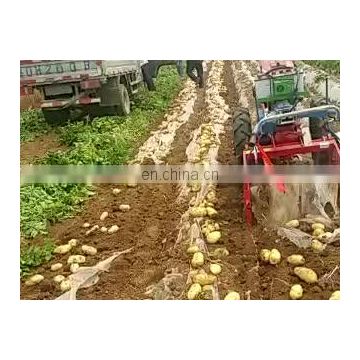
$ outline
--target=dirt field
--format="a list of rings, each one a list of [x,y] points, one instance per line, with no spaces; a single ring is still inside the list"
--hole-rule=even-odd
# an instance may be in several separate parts
[[[133,248],[131,252],[114,260],[109,271],[101,274],[100,279],[95,285],[78,291],[77,299],[186,299],[188,274],[190,269],[190,256],[186,254],[187,244],[178,238],[182,225],[181,219],[188,209],[192,195],[180,196],[181,188],[176,184],[140,185],[131,188],[124,185],[115,186],[122,190],[116,197],[112,192],[115,184],[98,186],[96,196],[89,201],[80,215],[51,226],[49,235],[62,245],[72,238],[78,239],[80,244],[92,245],[98,249],[97,255],[87,257],[86,265],[91,266],[118,251]],[[313,269],[320,277],[336,269],[326,282],[314,285],[301,283],[304,289],[303,299],[328,299],[332,292],[340,288],[340,274],[336,267],[340,265],[340,248],[338,242],[330,245],[319,255],[310,250],[301,250],[291,243],[280,239],[275,233],[256,226],[251,233],[244,222],[241,186],[236,184],[219,184],[216,190],[218,218],[222,234],[221,244],[208,245],[209,252],[224,245],[230,254],[221,261],[223,269],[217,280],[218,293],[222,300],[230,289],[239,292],[241,299],[288,299],[290,286],[301,281],[293,274],[292,267],[287,264],[285,258],[294,253],[304,255],[307,266]],[[180,125],[165,157],[157,158],[167,164],[186,164],[189,160],[188,145],[198,127],[212,119],[224,119],[217,159],[222,164],[235,164],[231,114],[239,105],[244,106],[244,98],[240,98],[234,82],[233,69],[230,61],[209,62],[206,74],[206,85],[204,89],[194,89],[192,84],[188,85],[188,99],[183,93],[184,100],[176,104],[168,113],[183,113],[187,103],[194,101],[193,111],[185,122]],[[46,278],[38,285],[29,287],[21,283],[21,299],[54,299],[62,294],[51,279],[56,274],[71,275],[68,267],[55,273],[50,271],[50,265],[59,262],[66,263],[67,255],[56,255],[52,261],[36,271]],[[46,135],[38,142],[21,145],[21,162],[29,160],[61,147],[52,135]],[[275,247],[280,251],[284,260],[276,266],[259,262],[259,253],[262,248],[271,249]],[[86,229],[81,226],[86,222],[108,227],[117,224],[121,230],[112,235],[96,232],[89,236],[85,236]],[[254,71],[251,62],[241,62],[239,71],[249,73]],[[127,212],[119,211],[119,204],[129,204],[132,208]],[[104,210],[109,212],[108,218],[101,224],[99,217]],[[223,109],[215,110],[221,99],[227,105]],[[168,285],[164,287],[163,277],[170,279]],[[208,95],[210,91],[220,95],[220,100],[214,95]],[[162,127],[163,118],[158,120],[157,127]],[[143,163],[155,161],[144,158]],[[209,262],[203,268],[208,269]]]

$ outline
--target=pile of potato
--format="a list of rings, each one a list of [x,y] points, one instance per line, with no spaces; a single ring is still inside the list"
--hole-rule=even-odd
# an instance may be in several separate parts
[[[192,269],[189,274],[192,284],[189,289],[187,294],[188,300],[201,299],[212,299],[214,292],[214,284],[222,270],[222,266],[217,262],[222,258],[229,255],[227,248],[218,248],[208,255],[215,260],[213,262],[209,261],[208,267],[206,264],[206,258],[204,254],[197,245],[190,245],[187,250],[187,252],[191,257],[191,265]],[[204,200],[197,206],[192,208],[190,211],[190,215],[194,218],[201,218],[202,224],[201,231],[208,244],[216,244],[221,238],[220,225],[213,219],[217,216],[217,212],[214,207],[217,202],[216,197],[215,189],[213,185],[211,185]],[[231,292],[226,295],[225,300],[240,300],[240,295],[235,292]],[[207,266],[207,271],[203,268]]]
[[[293,270],[294,274],[301,280],[308,284],[314,284],[318,282],[318,276],[314,270],[303,266],[305,263],[305,259],[302,255],[294,254],[287,257],[287,263],[290,265],[295,266]],[[311,247],[315,253],[321,252],[326,248],[327,244],[322,243],[320,240],[333,237],[333,233],[325,231],[327,227],[321,223],[311,223],[312,238]],[[270,249],[262,249],[260,252],[260,259],[264,262],[276,265],[281,262],[281,253],[276,249],[268,250]],[[304,290],[300,284],[293,284],[289,292],[290,299],[298,299],[302,298]],[[285,224],[286,227],[297,228],[300,226],[300,221],[295,219],[290,221]],[[340,299],[340,291],[335,291],[330,298],[331,300]]]
[[[86,255],[93,256],[97,253],[97,249],[95,247],[87,245],[81,245],[81,251],[84,255],[77,254],[68,256],[67,263],[69,269],[72,274],[78,271],[80,267],[80,265],[86,262]],[[63,255],[70,252],[79,245],[77,239],[70,239],[67,244],[59,245],[54,249],[54,253],[57,254]],[[53,281],[56,283],[60,290],[64,292],[70,290],[71,286],[70,280],[63,275],[59,274],[53,277]],[[28,279],[25,283],[28,286],[39,284],[40,282],[44,280],[44,276],[39,274],[35,274]],[[64,269],[64,265],[59,262],[51,265],[50,269],[53,273]]]
[[[198,163],[207,164],[206,158],[210,148],[212,147],[216,147],[218,143],[215,132],[214,133],[213,126],[209,123],[207,124],[202,124],[201,127],[201,132],[199,137],[197,140],[198,146],[199,144],[198,150],[193,159],[193,163]]]

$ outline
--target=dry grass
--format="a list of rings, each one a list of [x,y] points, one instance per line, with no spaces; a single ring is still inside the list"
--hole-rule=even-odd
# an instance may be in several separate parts
[[[40,108],[42,97],[39,91],[38,90],[34,90],[34,94],[28,95],[20,96],[20,110],[26,110]]]

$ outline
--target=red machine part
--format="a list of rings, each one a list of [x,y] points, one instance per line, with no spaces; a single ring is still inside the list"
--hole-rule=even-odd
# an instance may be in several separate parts
[[[339,145],[333,137],[329,136],[324,137],[321,139],[312,141],[306,145],[302,142],[302,138],[297,135],[297,141],[287,142],[288,137],[287,130],[283,134],[280,131],[272,140],[272,145],[267,146],[263,146],[258,143],[254,146],[259,150],[256,160],[253,150],[245,150],[243,153],[243,164],[246,166],[260,161],[264,164],[267,174],[271,175],[273,173],[271,168],[273,164],[271,160],[278,159],[291,159],[297,155],[310,153],[327,152],[329,155],[329,165],[336,165],[340,164],[340,152]],[[243,188],[243,192],[245,205],[245,216],[247,224],[251,226],[253,222],[253,217],[251,201],[251,183],[245,181]],[[279,176],[276,186],[279,191],[284,192],[286,191],[284,180]],[[295,141],[295,136],[291,138]]]

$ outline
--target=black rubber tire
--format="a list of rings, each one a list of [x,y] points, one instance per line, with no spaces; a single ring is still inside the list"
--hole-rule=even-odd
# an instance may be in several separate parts
[[[310,118],[309,121],[309,128],[311,136],[312,139],[315,140],[321,138],[323,134],[323,131],[321,127],[318,120],[314,118]],[[310,107],[316,107],[324,105],[326,105],[326,99],[322,97],[316,97],[312,99],[311,98]]]
[[[124,84],[119,84],[119,100],[120,104],[114,108],[117,108],[115,109],[118,115],[125,115],[125,116],[129,114],[131,109],[130,100],[129,95],[127,89]]]
[[[249,113],[247,109],[242,109],[234,113],[233,120],[233,134],[235,149],[235,154],[238,159],[241,164],[242,162],[242,153],[250,139],[252,131],[251,122]]]
[[[51,125],[58,125],[66,123],[69,120],[70,116],[70,110],[68,109],[42,109],[42,112],[46,122]]]

